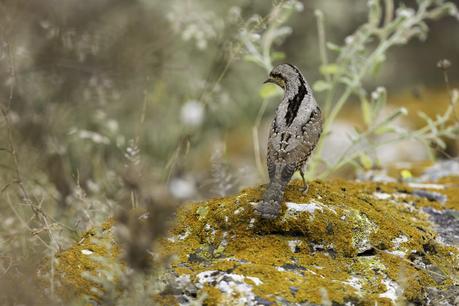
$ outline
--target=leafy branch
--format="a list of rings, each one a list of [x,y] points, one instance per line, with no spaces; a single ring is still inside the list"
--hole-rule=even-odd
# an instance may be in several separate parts
[[[378,87],[369,94],[362,83],[369,75],[376,75],[386,60],[386,53],[393,47],[407,44],[411,40],[415,38],[425,40],[429,30],[427,22],[449,15],[459,17],[456,7],[452,2],[433,0],[418,0],[416,9],[402,5],[395,7],[393,0],[369,0],[368,21],[362,25],[351,35],[346,38],[344,45],[340,46],[326,41],[324,15],[319,9],[315,12],[318,30],[319,53],[321,62],[320,72],[324,78],[314,83],[314,91],[321,96],[318,101],[324,101],[322,105],[325,120],[323,134],[311,158],[308,178],[324,177],[349,164],[358,165],[356,159],[360,158],[361,163],[374,164],[367,153],[383,145],[397,142],[407,139],[416,139],[425,145],[429,151],[432,143],[444,148],[443,137],[454,138],[458,128],[457,122],[452,124],[450,119],[455,114],[454,109],[457,99],[451,102],[450,106],[444,114],[433,119],[421,114],[426,121],[426,126],[415,131],[410,131],[395,127],[394,122],[399,118],[408,114],[407,108],[400,107],[388,115],[382,113],[387,103],[387,90],[383,87]],[[274,7],[264,31],[255,33],[248,31],[241,32],[241,40],[247,54],[244,59],[263,68],[268,72],[272,69],[274,61],[282,59],[284,54],[272,50],[273,44],[289,34],[292,30],[284,25],[293,12],[302,9],[301,3],[294,1],[285,1]],[[328,162],[321,158],[324,147],[324,140],[330,135],[332,127],[343,108],[353,95],[360,100],[362,117],[366,128],[352,136],[350,146],[338,156],[335,162]],[[262,177],[266,176],[260,154],[258,130],[266,109],[267,100],[271,97],[279,95],[280,91],[270,87],[263,87],[259,94],[263,99],[252,131],[255,159],[258,171]],[[330,61],[328,51],[334,52],[334,59]],[[383,138],[383,141],[373,141],[378,138]]]
[[[322,63],[320,70],[325,79],[317,81],[314,85],[315,92],[322,94],[324,98],[318,101],[325,101],[323,105],[325,121],[323,135],[311,159],[310,165],[309,178],[320,176],[318,166],[324,163],[321,157],[324,146],[324,139],[330,135],[332,126],[343,107],[353,95],[357,96],[361,102],[361,110],[366,129],[353,137],[351,145],[338,157],[336,162],[331,164],[325,163],[325,171],[321,171],[320,177],[325,177],[347,164],[354,163],[356,158],[363,155],[365,151],[372,150],[384,144],[391,143],[411,138],[416,139],[425,144],[435,143],[443,147],[444,143],[440,137],[453,137],[458,128],[457,123],[452,125],[447,124],[453,112],[454,103],[450,106],[443,116],[439,116],[434,120],[428,119],[426,126],[416,131],[407,131],[391,127],[395,120],[408,112],[405,108],[400,108],[381,120],[382,112],[387,100],[386,90],[382,86],[378,88],[369,96],[362,83],[367,76],[376,74],[386,59],[386,54],[389,49],[395,46],[407,44],[412,38],[426,39],[428,31],[427,21],[438,19],[447,15],[459,16],[454,4],[444,1],[422,0],[417,1],[418,5],[416,10],[402,5],[394,10],[393,0],[384,0],[385,10],[380,0],[370,0],[368,21],[357,29],[355,33],[347,37],[343,46],[325,42],[323,27],[324,18],[322,12],[316,11],[318,26],[320,50]],[[370,142],[372,138],[393,133],[397,135],[385,141],[375,143]],[[326,48],[336,53],[334,63],[329,63],[326,54]],[[371,144],[366,149],[359,146],[365,143]]]

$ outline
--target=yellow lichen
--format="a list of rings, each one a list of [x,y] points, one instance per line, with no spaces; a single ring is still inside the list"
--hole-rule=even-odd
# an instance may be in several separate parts
[[[309,302],[319,304],[323,302],[324,294],[333,302],[359,301],[365,304],[389,305],[395,301],[388,298],[388,285],[393,283],[400,287],[406,301],[419,301],[426,287],[445,288],[453,283],[458,270],[458,249],[438,243],[435,238],[437,234],[428,220],[428,216],[418,208],[426,206],[441,208],[454,206],[454,198],[442,204],[412,195],[412,189],[408,185],[393,183],[355,182],[340,180],[311,182],[308,194],[302,195],[299,181],[294,181],[286,188],[285,201],[293,204],[282,206],[281,216],[273,221],[262,220],[254,214],[253,206],[260,200],[264,187],[249,188],[234,196],[186,205],[178,211],[176,224],[170,233],[170,239],[161,239],[160,246],[162,257],[175,256],[168,270],[179,276],[187,275],[195,282],[199,273],[209,271],[220,271],[242,276],[254,295],[271,302],[277,302],[279,297],[291,303]],[[81,249],[90,247],[97,253],[114,259],[118,253],[116,246],[111,250],[98,249],[88,233],[80,243],[59,255],[59,269],[63,280],[78,293],[90,294],[89,289],[95,285],[81,278],[81,271],[97,271],[97,263],[90,261],[81,254]],[[207,283],[201,285],[200,295],[205,294],[207,305],[230,303],[220,290]],[[452,184],[445,189],[435,191],[441,193],[459,189]],[[427,270],[422,264],[430,264],[436,267],[435,272]],[[166,294],[159,299],[171,301],[173,297]],[[308,208],[294,211],[291,207]],[[107,228],[103,233],[111,237]]]
[[[112,264],[116,262],[119,254],[119,249],[112,237],[111,230],[114,222],[110,220],[100,226],[92,229],[84,234],[79,242],[70,248],[60,253],[56,257],[56,270],[59,280],[62,285],[58,289],[62,296],[70,298],[75,295],[85,295],[98,300],[103,289],[100,284],[94,282],[83,275],[86,273],[93,275],[97,275],[98,270],[105,268],[110,268]],[[97,260],[102,257],[105,260]]]
[[[427,219],[426,215],[413,207],[442,205],[411,195],[412,188],[404,184],[360,183],[338,180],[326,182],[318,181],[311,183],[308,195],[304,196],[299,189],[299,182],[295,181],[286,189],[285,201],[300,203],[308,203],[313,200],[323,204],[322,210],[315,211],[313,218],[309,212],[300,213],[293,218],[280,218],[274,221],[264,221],[254,217],[252,205],[259,200],[262,192],[260,188],[243,190],[240,195],[190,205],[174,232],[178,235],[191,228],[192,233],[189,238],[169,246],[169,251],[175,250],[180,254],[199,253],[207,260],[206,264],[189,262],[184,255],[178,262],[188,265],[192,274],[212,270],[226,271],[228,267],[222,265],[222,261],[211,256],[215,255],[237,259],[243,262],[230,269],[233,273],[260,278],[264,283],[253,288],[255,294],[273,302],[275,296],[281,296],[289,302],[307,301],[320,304],[322,297],[319,288],[325,288],[330,300],[342,303],[348,299],[388,303],[392,302],[381,296],[387,289],[383,282],[384,278],[399,281],[398,271],[403,266],[410,276],[406,281],[405,297],[409,300],[417,300],[426,286],[437,286],[430,274],[414,266],[406,257],[413,252],[422,252],[426,243],[434,243],[435,233]],[[432,255],[437,265],[451,273],[455,272],[452,267],[457,267],[456,258],[444,250],[448,247],[437,244],[438,253]],[[355,241],[366,238],[375,251],[374,257],[358,257]],[[401,236],[407,236],[407,240],[398,247],[407,251],[403,257],[389,253],[395,248],[394,239]],[[353,276],[360,276],[362,283],[360,293],[347,282]],[[202,250],[217,249],[223,238],[222,233],[226,233],[227,244],[223,252],[214,253]],[[376,191],[390,195],[403,194],[401,198],[379,199],[373,195]],[[297,253],[293,253],[289,247],[290,240],[299,240]],[[311,250],[311,244],[321,245],[323,250],[315,251]],[[206,217],[199,219],[201,208],[206,207]],[[298,288],[295,294],[291,293],[290,287]],[[281,269],[290,265],[298,269]],[[371,266],[379,263],[378,269]],[[285,215],[286,207],[281,210]]]

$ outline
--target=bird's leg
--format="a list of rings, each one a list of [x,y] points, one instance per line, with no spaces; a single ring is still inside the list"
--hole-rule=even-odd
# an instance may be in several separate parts
[[[300,173],[303,183],[303,187],[301,187],[302,193],[305,194],[308,192],[309,186],[306,182],[304,175],[303,169],[301,168],[299,169]]]

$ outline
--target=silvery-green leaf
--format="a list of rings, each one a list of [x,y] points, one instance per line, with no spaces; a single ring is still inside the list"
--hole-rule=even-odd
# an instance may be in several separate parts
[[[263,84],[261,88],[260,89],[259,94],[261,98],[266,99],[271,97],[278,96],[282,94],[282,91],[277,85],[273,84]]]

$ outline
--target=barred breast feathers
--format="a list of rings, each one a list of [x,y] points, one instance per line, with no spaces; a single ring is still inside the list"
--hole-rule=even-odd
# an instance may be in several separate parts
[[[284,90],[284,96],[277,109],[276,114],[270,134],[270,140],[275,149],[284,152],[291,150],[299,144],[295,141],[290,141],[290,137],[301,138],[304,132],[303,127],[308,123],[311,118],[313,111],[317,109],[317,105],[312,94],[310,87],[299,70],[292,65],[287,64],[279,66],[272,72],[271,77],[282,80],[280,85]]]

